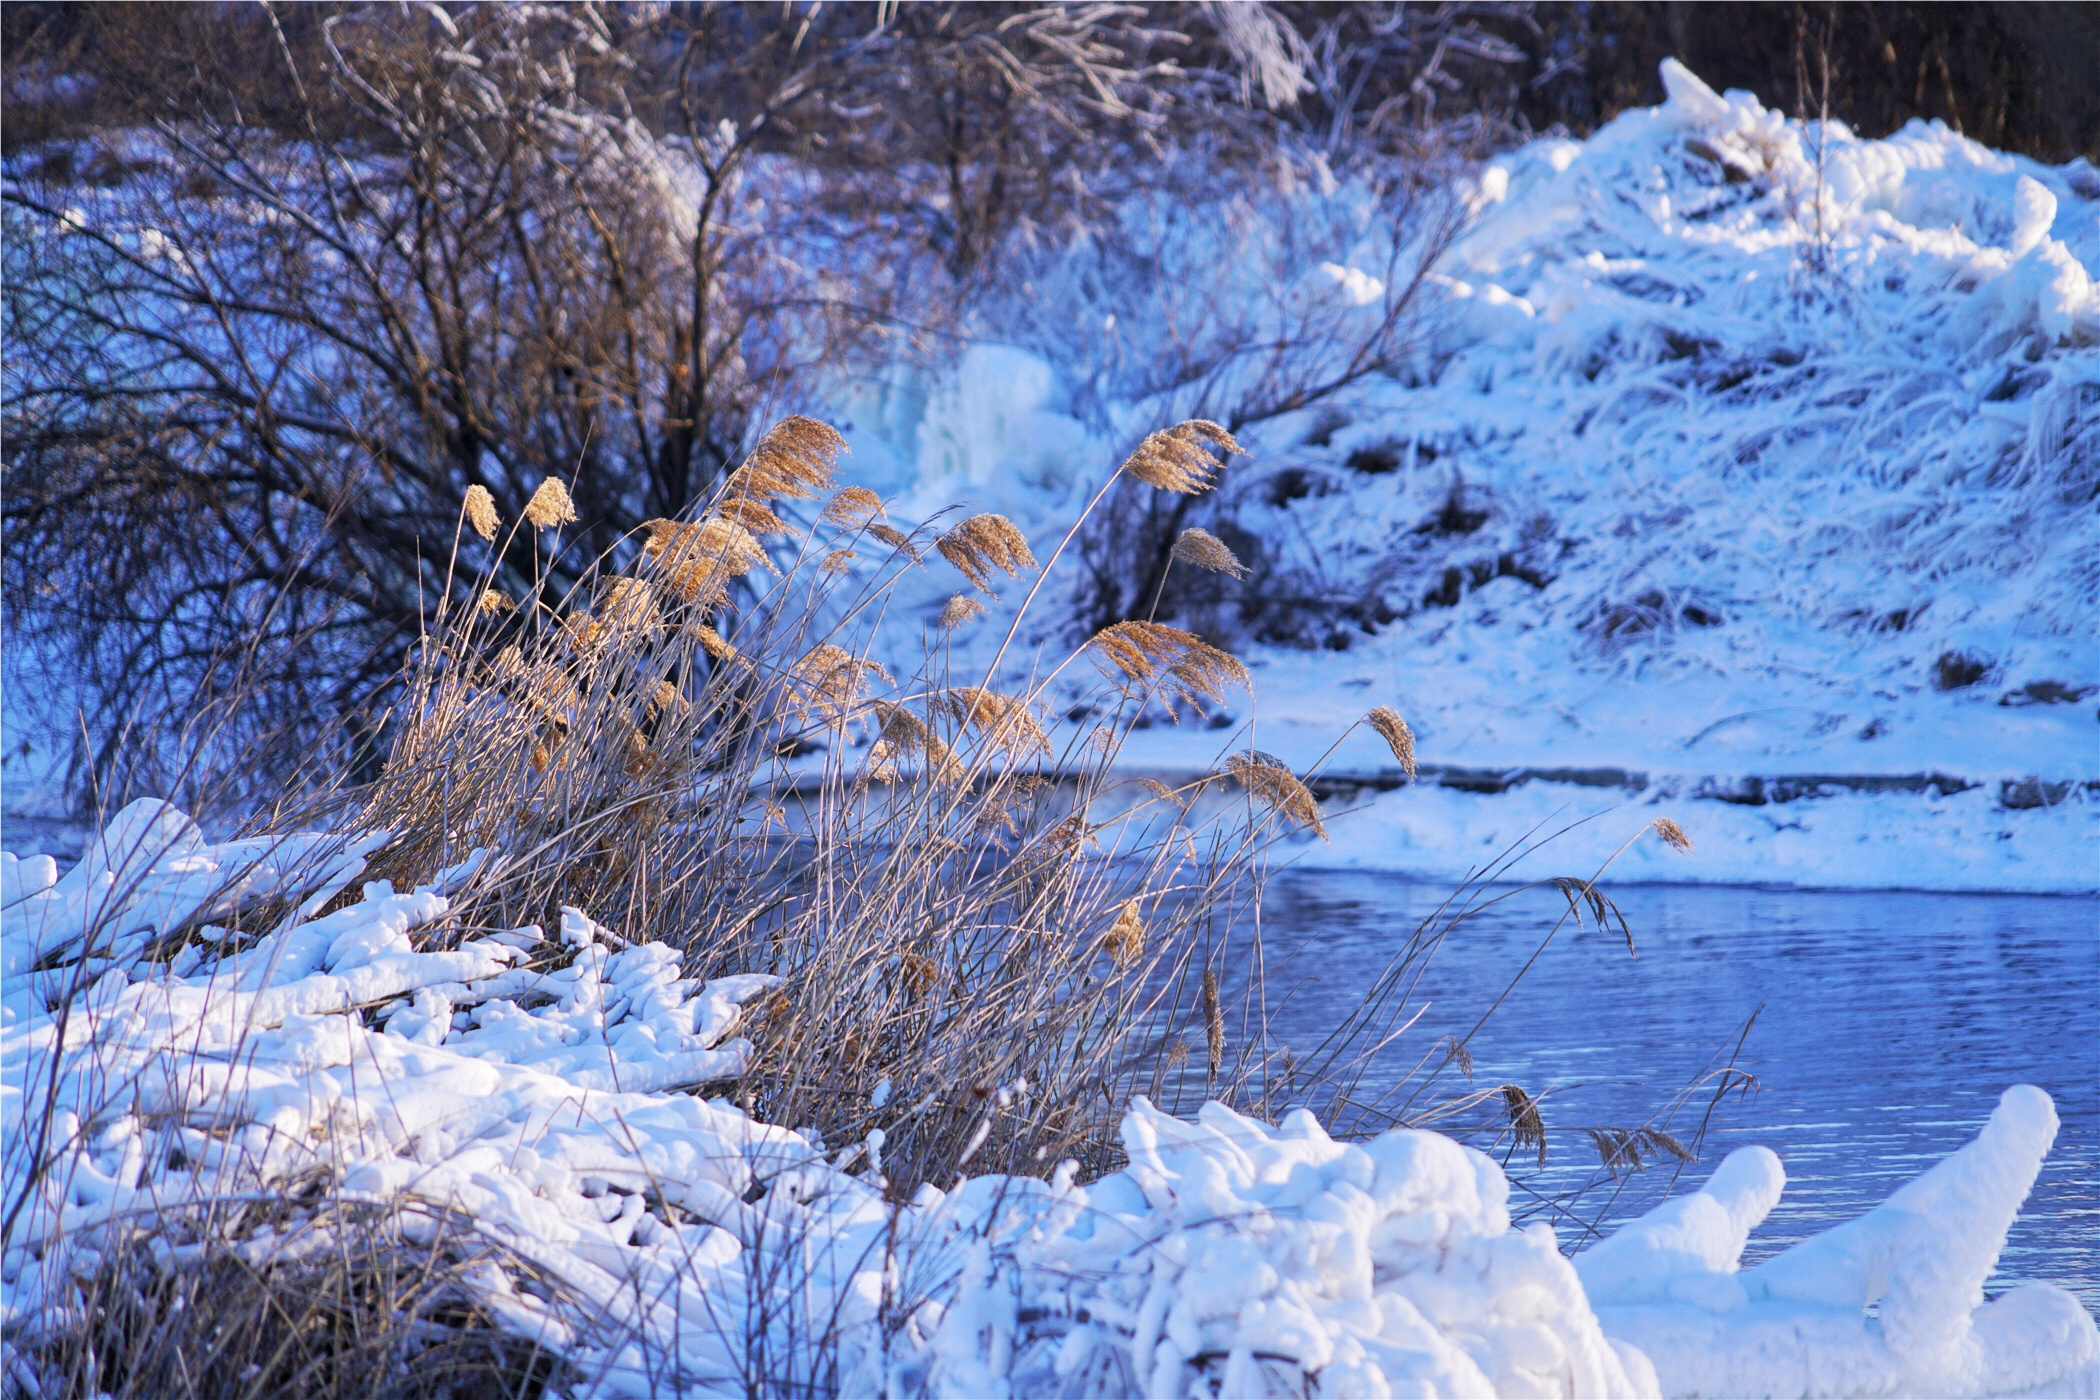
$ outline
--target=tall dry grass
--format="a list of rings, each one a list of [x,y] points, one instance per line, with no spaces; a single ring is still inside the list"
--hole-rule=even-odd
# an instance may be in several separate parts
[[[558,480],[541,486],[521,520],[503,521],[485,493],[463,499],[445,587],[400,690],[384,772],[363,790],[316,783],[313,798],[257,814],[265,833],[327,817],[345,834],[390,833],[367,873],[405,887],[448,876],[453,912],[433,937],[451,941],[530,923],[553,928],[570,905],[628,936],[673,943],[692,977],[768,971],[782,980],[739,1028],[757,1047],[743,1076],[692,1089],[731,1096],[756,1117],[864,1151],[839,1165],[873,1175],[895,1200],[966,1174],[1045,1174],[1070,1157],[1090,1176],[1121,1164],[1115,1128],[1135,1093],[1182,1112],[1211,1097],[1260,1116],[1308,1105],[1345,1133],[1427,1122],[1544,1152],[1540,1102],[1515,1086],[1472,1086],[1466,1036],[1431,1049],[1411,1071],[1373,1076],[1412,1025],[1410,995],[1438,949],[1476,913],[1517,893],[1497,883],[1536,843],[1483,871],[1402,946],[1358,1010],[1306,1054],[1273,1045],[1258,914],[1268,842],[1284,828],[1327,835],[1314,793],[1286,764],[1253,749],[1223,750],[1214,771],[1176,786],[1118,776],[1120,749],[1150,703],[1199,714],[1249,684],[1242,662],[1190,632],[1151,622],[1120,622],[1015,681],[1003,665],[1048,574],[1122,476],[1166,492],[1203,490],[1234,443],[1210,423],[1156,435],[1115,471],[1040,565],[1022,533],[995,514],[902,526],[871,491],[838,481],[844,442],[826,425],[794,417],[775,428],[714,496],[580,567],[560,554],[572,508]],[[535,1394],[561,1377],[555,1362],[502,1332],[467,1283],[492,1261],[443,1229],[341,1206],[321,1182],[287,1221],[260,1221],[248,1205],[193,1220],[145,1222],[79,1280],[70,1324],[19,1342],[43,1372],[91,1394]],[[953,569],[960,583],[909,665],[870,650],[903,580],[920,569]],[[754,1393],[824,1391],[823,1319],[809,1319],[809,1354],[752,1351]],[[1098,685],[1083,727],[1052,724],[1045,690],[1072,670]],[[492,569],[524,532],[546,563],[532,590],[500,593]],[[282,901],[214,914],[219,952],[278,924]],[[100,970],[94,932],[50,969],[56,1007]],[[1597,1140],[1612,1172],[1670,1144],[1639,1133]],[[1609,910],[1592,877],[1559,882],[1568,920]],[[1383,706],[1362,719],[1412,768],[1413,734]],[[1204,536],[1182,551],[1194,568],[1238,566]],[[172,960],[202,927],[158,939],[145,959]],[[777,1318],[719,1320],[773,1346]],[[9,1223],[40,1186],[9,1179]],[[581,582],[556,597],[546,585],[556,566]]]

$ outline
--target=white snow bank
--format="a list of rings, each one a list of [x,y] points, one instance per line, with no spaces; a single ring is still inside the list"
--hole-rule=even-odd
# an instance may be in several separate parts
[[[1778,1199],[1784,1176],[1776,1157],[1758,1147],[1733,1152],[1702,1191],[1671,1201],[1576,1259],[1576,1267],[1607,1330],[1650,1356],[1665,1394],[1690,1396],[2088,1394],[2100,1393],[2100,1331],[2072,1294],[2048,1284],[2023,1284],[1986,1303],[1984,1287],[2006,1233],[2056,1133],[2058,1118],[2046,1093],[2025,1084],[2008,1089],[1981,1135],[1867,1214],[1796,1245],[1760,1266],[1737,1272],[1746,1233]]]
[[[1990,150],[1937,123],[1914,123],[1882,140],[1782,116],[1746,93],[1716,94],[1672,63],[1663,106],[1627,112],[1586,140],[1542,139],[1490,162],[1477,179],[1467,230],[1442,263],[1429,352],[1326,403],[1246,426],[1247,447],[1191,522],[1232,521],[1256,574],[1233,601],[1176,620],[1234,642],[1255,666],[1259,695],[1233,718],[1258,721],[1257,746],[1291,758],[1278,727],[1316,733],[1308,758],[1372,704],[1394,704],[1416,727],[1423,761],[1478,769],[1626,767],[1689,794],[1776,778],[1945,776],[1981,787],[1968,802],[1881,800],[1834,812],[1815,799],[1682,820],[1690,827],[1809,829],[1819,850],[1770,872],[1719,861],[1682,862],[1671,878],[2021,890],[2095,889],[2096,808],[2079,785],[2100,779],[2100,653],[2090,634],[2100,601],[2100,214],[2087,173]],[[1018,319],[1064,314],[1072,334],[971,352],[953,384],[923,394],[924,412],[857,428],[869,460],[915,462],[900,510],[962,503],[1009,512],[1046,545],[1136,435],[1188,410],[1228,419],[1238,400],[1209,379],[1201,404],[1141,393],[1170,301],[1216,290],[1219,320],[1255,315],[1280,283],[1323,285],[1342,303],[1384,267],[1371,208],[1346,180],[1335,192],[1234,200],[1243,222],[1151,282],[1113,277],[1078,248],[1065,275],[1046,265]],[[1259,262],[1294,224],[1346,230],[1361,217],[1362,257],[1320,240],[1302,269]],[[936,561],[900,600],[899,656],[958,579]],[[1334,832],[1363,862],[1441,873],[1411,846],[1344,822]],[[1533,807],[1511,802],[1466,817],[1505,844],[1532,825]],[[1881,839],[1966,852],[1892,878]],[[956,636],[957,669],[987,658],[1004,630],[996,616]],[[1200,769],[1140,738],[1124,756],[1137,767]],[[1335,765],[1376,772],[1374,740]],[[1046,628],[1043,655],[1054,665],[1064,640]]]
[[[68,1278],[143,1219],[324,1172],[345,1198],[447,1205],[561,1287],[551,1291],[484,1269],[478,1287],[503,1324],[568,1353],[593,1394],[730,1393],[808,1384],[846,1394],[1477,1395],[2094,1393],[2100,1333],[2068,1293],[2032,1284],[1985,1304],[1981,1288],[2057,1127],[2046,1095],[2015,1087],[1977,1139],[1872,1212],[1745,1272],[1736,1261],[1785,1182],[1777,1157],[1758,1147],[1733,1153],[1708,1182],[1569,1261],[1546,1226],[1511,1229],[1506,1177],[1488,1156],[1435,1133],[1401,1129],[1362,1143],[1335,1142],[1302,1110],[1274,1128],[1211,1103],[1189,1124],[1136,1099],[1121,1126],[1130,1165],[1082,1188],[1068,1163],[1049,1181],[991,1176],[886,1202],[879,1135],[835,1150],[683,1090],[740,1073],[749,1045],[732,1037],[741,1004],[773,979],[681,980],[673,950],[620,937],[569,909],[558,946],[530,927],[472,939],[449,927],[449,896],[371,883],[359,902],[317,919],[295,911],[247,951],[184,976],[164,963],[82,964],[73,980],[10,981],[0,1033],[0,1112],[8,1200],[31,1192],[0,1251],[0,1323],[19,1347],[62,1318]],[[35,871],[0,912],[7,956],[80,946],[95,930],[36,895],[58,884]],[[184,856],[237,882],[248,853],[189,841]],[[121,926],[148,934],[167,930],[132,911]],[[112,826],[112,849],[140,826],[133,814]]]

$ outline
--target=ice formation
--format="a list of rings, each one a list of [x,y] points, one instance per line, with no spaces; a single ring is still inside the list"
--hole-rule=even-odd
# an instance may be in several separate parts
[[[816,1382],[849,1394],[1871,1395],[2100,1392],[2100,1331],[2069,1293],[2029,1284],[1986,1303],[1983,1284],[2057,1128],[2047,1095],[2015,1086],[1976,1139],[1871,1212],[1745,1271],[1737,1260],[1785,1184],[1778,1158],[1758,1147],[1732,1153],[1700,1190],[1672,1200],[1570,1261],[1546,1226],[1512,1229],[1504,1173],[1484,1154],[1433,1132],[1400,1129],[1361,1143],[1335,1142],[1302,1110],[1273,1127],[1212,1103],[1188,1123],[1135,1100],[1121,1125],[1129,1166],[1091,1183],[991,1176],[886,1202],[877,1140],[827,1148],[692,1090],[741,1070],[740,1006],[772,983],[763,976],[687,981],[674,951],[565,910],[556,946],[531,927],[471,938],[451,926],[446,882],[404,893],[372,881],[357,901],[322,915],[314,896],[355,880],[368,842],[205,846],[177,813],[147,803],[125,810],[75,872],[8,857],[0,939],[11,969],[73,959],[53,976],[10,976],[0,1006],[0,1118],[8,1199],[35,1185],[0,1252],[0,1318],[12,1339],[32,1338],[115,1222],[324,1170],[347,1199],[445,1204],[562,1287],[553,1299],[493,1269],[477,1285],[503,1324],[569,1354],[595,1395],[650,1395],[676,1376],[694,1394]],[[268,890],[289,912],[246,952],[198,965],[161,936]],[[74,949],[121,928],[128,956],[81,960]],[[105,895],[96,916],[58,894],[85,886]]]

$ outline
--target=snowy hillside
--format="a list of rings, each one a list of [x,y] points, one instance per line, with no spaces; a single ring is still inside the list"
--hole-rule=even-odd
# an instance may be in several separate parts
[[[1171,619],[1230,635],[1256,669],[1255,742],[1305,768],[1370,704],[1393,703],[1415,724],[1431,783],[1380,793],[1396,774],[1376,737],[1360,731],[1326,765],[1373,786],[1336,785],[1329,809],[1369,802],[1305,860],[1456,873],[1543,821],[1627,802],[1658,805],[1703,839],[1698,861],[1633,866],[1653,878],[2025,890],[2100,889],[2099,801],[2100,401],[2100,170],[2044,167],[1919,122],[1882,141],[1785,119],[1742,92],[1719,97],[1672,63],[1665,106],[1624,115],[1586,141],[1541,140],[1488,165],[1472,192],[1467,230],[1436,267],[1429,336],[1414,370],[1248,428],[1206,522],[1247,555],[1255,576],[1210,612]],[[1186,407],[1185,400],[1099,400],[1100,364],[1052,362],[1044,345],[973,349],[954,376],[903,403],[844,395],[859,467],[902,493],[902,515],[956,504],[1004,510],[1050,537],[1134,436]],[[1184,771],[1210,766],[1229,735],[1164,725],[1133,738],[1125,762]],[[1376,302],[1382,269],[1325,263],[1300,280],[1347,305]],[[1300,194],[1308,218],[1370,218],[1354,190]],[[1142,315],[1095,285],[1094,325]],[[936,567],[920,600],[930,612],[957,580]],[[1579,832],[1557,848],[1571,864],[1594,854]]]
[[[735,1032],[770,978],[681,979],[678,952],[564,909],[559,930],[462,928],[447,889],[472,881],[485,856],[411,893],[374,881],[350,902],[333,899],[362,873],[362,847],[209,845],[179,812],[150,801],[124,811],[76,869],[4,857],[0,1093],[9,1217],[0,1266],[0,1374],[9,1394],[39,1394],[29,1357],[68,1322],[74,1287],[143,1220],[156,1220],[180,1258],[182,1223],[206,1203],[282,1199],[287,1216],[241,1245],[255,1261],[334,1249],[323,1201],[297,1188],[325,1174],[349,1203],[404,1212],[419,1244],[450,1214],[499,1257],[465,1276],[475,1300],[507,1329],[563,1357],[566,1393],[603,1396],[823,1391],[853,1395],[1375,1395],[2093,1394],[2100,1383],[2100,1331],[2070,1292],[2030,1282],[1985,1302],[1984,1284],[2059,1127],[2047,1094],[2010,1087],[1975,1139],[1870,1212],[1746,1270],[1740,1254],[1787,1185],[1780,1159],[1760,1146],[1732,1152],[1704,1182],[1568,1260],[1548,1224],[1512,1228],[1509,1181],[1490,1157],[1434,1132],[1402,1129],[1344,1144],[1301,1109],[1273,1127],[1214,1103],[1185,1123],[1137,1098],[1120,1125],[1128,1165],[1082,1187],[1070,1162],[1048,1179],[990,1176],[885,1200],[881,1135],[828,1145],[686,1090],[740,1072],[752,1047]],[[169,962],[162,934],[261,892],[300,900],[277,929],[231,957],[191,941]],[[39,972],[100,935],[116,959]],[[986,1102],[988,1119],[1029,1089],[1017,1082]]]

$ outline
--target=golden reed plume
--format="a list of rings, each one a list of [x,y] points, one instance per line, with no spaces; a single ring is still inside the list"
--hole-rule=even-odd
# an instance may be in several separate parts
[[[1404,719],[1392,707],[1380,705],[1366,715],[1366,722],[1386,740],[1391,751],[1410,780],[1418,774],[1414,735]]]
[[[869,488],[850,484],[838,491],[821,510],[818,517],[821,522],[843,529],[856,529],[866,525],[877,517],[886,514],[881,498]]]
[[[544,479],[535,491],[524,511],[524,519],[536,528],[553,528],[565,523],[574,523],[578,518],[573,502],[564,484],[558,478],[551,477]]]
[[[1237,579],[1245,579],[1250,572],[1222,540],[1200,528],[1192,527],[1183,531],[1173,546],[1172,558],[1212,572],[1225,573]]]
[[[1133,898],[1124,903],[1116,919],[1104,937],[1103,945],[1117,969],[1127,969],[1142,960],[1146,945],[1146,930],[1140,916],[1139,900]]]
[[[1033,753],[1047,758],[1051,751],[1049,739],[1036,717],[1023,700],[978,687],[959,687],[948,690],[942,697],[943,704],[959,723],[979,733],[993,746],[1017,757]]]
[[[1221,448],[1226,456],[1247,454],[1224,427],[1208,420],[1193,419],[1147,436],[1125,462],[1120,470],[1155,488],[1182,494],[1193,494],[1208,489],[1220,465],[1211,448]]]
[[[1194,703],[1222,701],[1227,684],[1251,689],[1251,678],[1243,663],[1229,653],[1204,642],[1193,633],[1160,623],[1133,621],[1110,625],[1089,641],[1112,666],[1130,680],[1142,686],[1161,682],[1177,687]]]
[[[727,484],[729,496],[762,502],[778,499],[815,499],[832,488],[837,457],[850,450],[838,431],[815,419],[797,415],[786,418],[769,430],[740,467],[731,473]]]
[[[950,630],[988,612],[986,607],[975,599],[959,593],[950,597],[944,605],[937,619],[936,625],[943,630]]]
[[[493,541],[501,523],[492,494],[485,486],[478,484],[468,486],[464,500],[464,516],[469,526],[485,541]]]
[[[1227,770],[1246,789],[1270,808],[1312,830],[1324,841],[1328,839],[1317,802],[1310,790],[1281,760],[1257,750],[1249,750],[1227,758]]]
[[[993,569],[1003,570],[1009,577],[1017,577],[1021,568],[1035,567],[1037,562],[1023,533],[1006,517],[991,512],[967,518],[936,539],[936,547],[976,588],[989,595]]]

